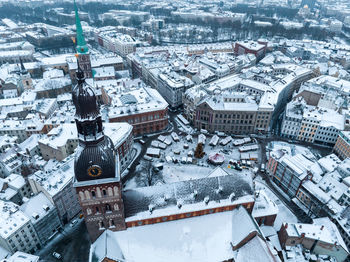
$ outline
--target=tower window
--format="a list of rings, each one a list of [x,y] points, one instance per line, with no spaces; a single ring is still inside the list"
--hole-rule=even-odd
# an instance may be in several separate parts
[[[106,212],[111,212],[111,206],[108,204],[106,204],[106,208],[105,206],[106,210]]]
[[[101,221],[97,224],[99,224],[99,229],[103,229],[104,228],[104,224],[103,221]]]
[[[115,225],[114,220],[112,219],[109,220],[109,225],[110,227],[114,227]]]
[[[104,198],[106,195],[107,197],[107,193],[105,189],[102,190]]]
[[[91,191],[92,198],[96,198],[96,194],[95,191]]]

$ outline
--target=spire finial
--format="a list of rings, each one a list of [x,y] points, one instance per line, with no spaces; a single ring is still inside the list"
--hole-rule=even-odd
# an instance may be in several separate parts
[[[80,84],[84,82],[85,80],[85,76],[83,71],[80,66],[79,61],[77,58],[77,64],[78,68],[77,69],[76,76],[78,84]]]
[[[23,62],[21,58],[19,58],[21,67],[20,73],[23,74],[27,73],[27,71],[24,66]]]
[[[77,47],[77,52],[81,54],[84,54],[88,52],[88,48],[86,44],[80,19],[79,17],[77,5],[75,0],[74,1],[75,16],[76,22],[76,29]]]

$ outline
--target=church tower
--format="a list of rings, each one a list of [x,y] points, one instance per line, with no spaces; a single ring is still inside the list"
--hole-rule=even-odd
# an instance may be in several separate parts
[[[19,74],[20,72],[20,79],[21,83],[20,84],[23,88],[24,90],[31,89],[32,89],[32,79],[28,71],[25,68],[22,59],[20,59],[20,64],[21,68]]]
[[[78,62],[77,84],[73,89],[72,98],[76,109],[75,120],[78,133],[79,144],[76,152],[74,169],[75,175],[74,186],[78,195],[79,201],[84,215],[86,226],[92,242],[93,242],[107,229],[117,231],[126,229],[124,214],[124,207],[122,197],[122,183],[120,178],[118,158],[114,149],[113,143],[109,137],[104,135],[102,121],[99,106],[96,99],[94,88],[87,84],[85,80],[84,74]]]
[[[89,52],[87,44],[86,44],[81,23],[78,12],[78,10],[75,0],[74,2],[75,13],[76,25],[76,39],[77,45],[76,49],[78,54],[77,58],[80,66],[83,72],[84,72],[85,78],[93,78],[91,65],[91,61]]]

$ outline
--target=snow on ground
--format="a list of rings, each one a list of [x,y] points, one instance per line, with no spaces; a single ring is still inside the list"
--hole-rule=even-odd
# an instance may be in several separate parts
[[[187,180],[204,178],[208,176],[209,174],[213,169],[214,168],[207,167],[203,167],[195,165],[182,165],[171,164],[164,166],[163,175],[163,179],[165,183],[170,183]]]
[[[185,136],[179,135],[180,141],[175,142],[170,134],[165,138],[173,143],[164,149],[160,149],[161,154],[160,158],[154,158],[152,164],[162,162],[164,167],[162,171],[158,172],[157,174],[153,171],[152,185],[158,183],[169,183],[206,177],[217,167],[207,163],[208,156],[212,153],[221,153],[225,158],[224,164],[220,165],[226,172],[233,174],[237,173],[242,174],[251,173],[251,169],[245,169],[242,171],[238,171],[228,168],[229,164],[229,160],[240,160],[240,153],[237,146],[236,148],[232,143],[232,142],[225,146],[220,145],[220,141],[225,137],[221,137],[218,144],[215,146],[208,145],[212,136],[207,136],[205,144],[203,148],[204,152],[206,153],[202,159],[197,159],[193,156],[196,149],[198,138],[197,136],[193,135],[192,141],[187,141]],[[125,184],[125,188],[130,188],[143,186],[147,186],[146,182],[150,166],[149,166],[148,161],[142,158],[135,171],[135,177],[131,179]],[[192,157],[192,163],[181,163],[181,159]],[[168,162],[165,160],[169,157],[178,159],[178,163]],[[154,141],[158,141],[157,136],[154,137]]]
[[[271,200],[275,202],[278,207],[279,210],[273,227],[277,231],[279,231],[281,227],[282,223],[286,222],[291,223],[297,223],[298,221],[297,217],[293,214],[277,196],[262,182],[260,177],[258,177],[255,181],[256,190],[263,189],[267,195]]]

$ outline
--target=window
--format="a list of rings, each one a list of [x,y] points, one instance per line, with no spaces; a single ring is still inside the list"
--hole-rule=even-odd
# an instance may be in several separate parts
[[[106,204],[105,208],[106,210],[106,212],[111,212],[111,208],[110,204]]]
[[[79,193],[80,200],[83,201],[84,199],[84,194],[81,190]]]
[[[99,213],[99,207],[96,207],[95,211],[96,209],[96,213]]]
[[[107,193],[105,189],[102,190],[104,198],[106,195],[107,197]]]
[[[111,187],[109,187],[108,190],[108,194],[109,196],[113,196],[113,192]]]
[[[101,197],[101,192],[99,187],[96,188],[97,197],[101,198],[99,197]]]
[[[91,191],[92,198],[96,198],[96,196],[95,191]]]
[[[119,195],[119,191],[117,186],[114,186],[113,191],[114,189],[114,195],[118,197]],[[126,159],[127,161],[127,158]]]

